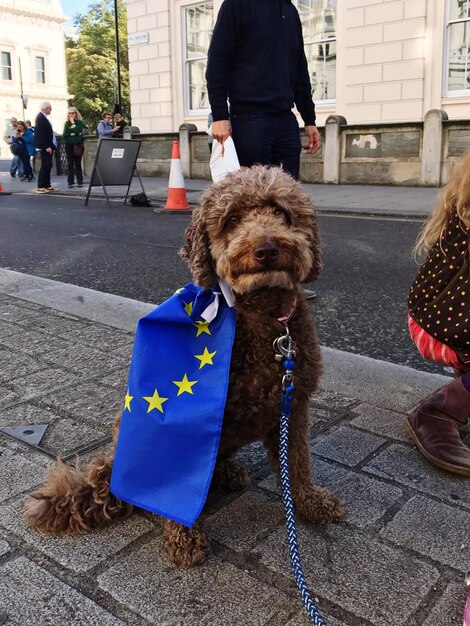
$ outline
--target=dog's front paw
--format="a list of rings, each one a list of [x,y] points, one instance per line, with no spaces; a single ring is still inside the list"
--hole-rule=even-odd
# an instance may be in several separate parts
[[[165,523],[164,534],[164,541],[165,551],[169,560],[179,567],[188,568],[203,562],[209,554],[211,550],[210,541],[206,533],[201,524],[197,523],[191,529],[181,524],[169,520]]]
[[[330,522],[340,522],[346,520],[346,511],[344,503],[330,492],[328,489],[319,487],[313,485],[311,488],[305,490],[295,498],[296,510],[300,518],[304,521],[323,525]]]
[[[218,461],[215,467],[213,477],[213,486],[223,487],[232,491],[239,491],[249,485],[250,479],[248,471],[246,467],[231,459],[228,459],[223,461]]]

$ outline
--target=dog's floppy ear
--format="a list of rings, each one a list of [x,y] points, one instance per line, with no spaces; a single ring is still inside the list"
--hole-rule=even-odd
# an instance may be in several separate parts
[[[311,282],[316,281],[323,268],[322,259],[322,249],[319,232],[315,216],[313,214],[311,224],[310,248],[312,255],[312,264],[311,269],[305,281],[306,282]]]
[[[214,270],[213,261],[210,251],[209,238],[206,228],[202,206],[199,206],[193,210],[192,220],[186,229],[184,237],[185,242],[179,253],[180,257],[187,261],[190,270],[194,281],[198,285],[204,288],[210,288],[216,283],[217,277]]]

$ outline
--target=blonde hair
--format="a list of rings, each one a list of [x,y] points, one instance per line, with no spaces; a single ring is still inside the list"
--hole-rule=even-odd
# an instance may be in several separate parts
[[[82,120],[82,117],[80,113],[76,107],[69,107],[67,113],[67,115],[72,112],[75,113],[77,121],[78,120]]]
[[[470,232],[470,149],[464,156],[456,170],[447,184],[440,192],[433,210],[418,236],[414,251],[415,258],[419,256],[423,253],[427,253],[441,237],[448,223],[452,217],[457,216],[466,230]]]

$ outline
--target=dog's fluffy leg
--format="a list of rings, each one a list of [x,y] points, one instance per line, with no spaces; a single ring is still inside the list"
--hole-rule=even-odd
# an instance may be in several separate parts
[[[308,404],[307,402],[297,405],[294,419],[292,420],[289,435],[289,469],[292,488],[292,493],[297,513],[305,521],[320,524],[343,521],[346,517],[346,512],[344,503],[331,493],[328,489],[317,486],[313,480],[311,472],[311,453],[308,438],[309,427],[308,422]]]
[[[342,521],[347,517],[344,504],[326,488],[319,487],[314,483],[311,473],[311,453],[307,436],[308,430],[308,406],[306,402],[303,406],[297,405],[295,412],[295,419],[291,419],[289,437],[289,471],[293,497],[297,513],[304,521],[321,524]],[[268,455],[268,461],[280,484],[279,467],[279,430],[270,431],[268,438],[264,441]]]
[[[170,520],[165,520],[164,533],[164,544],[166,553],[170,561],[179,567],[188,568],[203,562],[211,551],[210,541],[204,528],[203,522],[199,519],[191,528]]]
[[[218,487],[223,487],[232,491],[238,491],[243,489],[251,483],[247,468],[233,459],[227,458],[225,459],[217,459],[212,480],[212,485]]]
[[[105,526],[113,520],[126,517],[131,513],[133,507],[110,494],[109,485],[112,463],[112,458],[94,458],[83,472],[76,467],[72,467],[59,460],[49,472],[45,484],[28,498],[25,506],[24,515],[29,525],[40,530],[55,534],[63,532],[73,534]]]

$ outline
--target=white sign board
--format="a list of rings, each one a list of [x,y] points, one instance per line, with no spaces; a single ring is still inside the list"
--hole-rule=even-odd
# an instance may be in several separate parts
[[[122,148],[114,148],[112,151],[111,158],[114,159],[122,159],[124,156],[124,149]]]
[[[144,44],[149,42],[149,36],[148,32],[138,32],[136,33],[130,34],[128,37],[128,46],[133,45]]]

